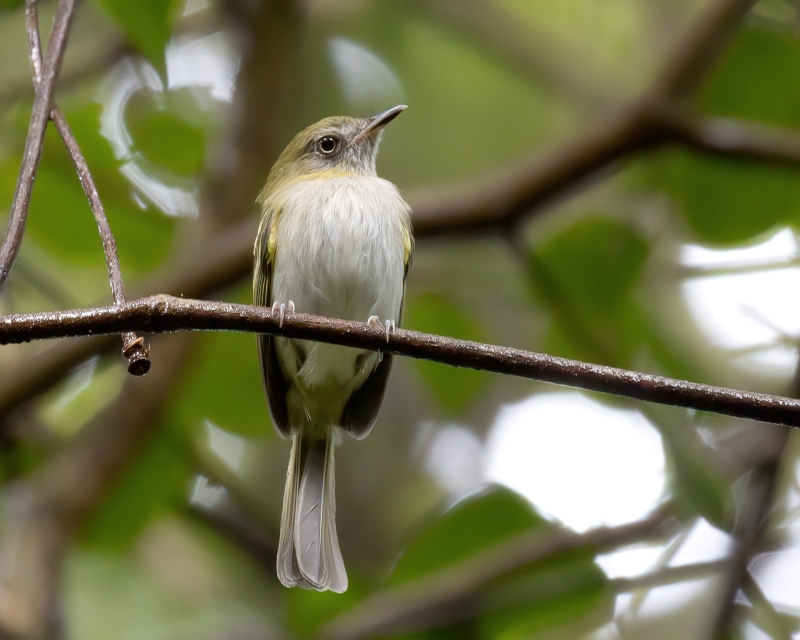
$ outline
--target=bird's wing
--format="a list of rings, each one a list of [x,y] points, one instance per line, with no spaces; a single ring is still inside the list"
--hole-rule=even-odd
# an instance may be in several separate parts
[[[392,354],[384,353],[381,361],[375,369],[359,388],[354,391],[344,408],[340,426],[352,436],[358,439],[366,437],[375,422],[381,406],[393,360]],[[413,258],[414,242],[410,222],[403,228],[404,262],[403,297],[401,302],[398,325],[402,322],[405,298],[406,280]]]
[[[270,306],[272,302],[272,283],[276,254],[276,234],[278,221],[280,217],[280,209],[266,202],[254,249],[254,278],[253,287],[255,304],[261,306]],[[286,400],[288,384],[278,361],[273,336],[269,334],[257,334],[258,352],[262,375],[268,397],[271,415],[275,426],[283,436],[291,435]]]

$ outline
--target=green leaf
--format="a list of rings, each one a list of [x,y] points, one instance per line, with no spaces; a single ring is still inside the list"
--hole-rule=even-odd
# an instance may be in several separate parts
[[[472,556],[477,552],[521,532],[537,527],[552,527],[544,519],[533,511],[529,503],[521,496],[501,486],[492,486],[486,491],[472,495],[458,502],[433,522],[414,540],[410,543],[399,560],[390,579],[390,584],[408,582],[453,565]]]
[[[548,351],[566,357],[589,360],[620,366],[629,366],[630,359],[642,342],[644,318],[632,294],[649,252],[649,242],[628,223],[597,215],[592,215],[574,221],[554,235],[545,239],[532,249],[529,256],[529,274],[535,293],[553,314],[555,321],[550,330],[546,345]]]
[[[188,426],[195,426],[207,419],[220,428],[248,437],[270,435],[272,431],[266,395],[263,386],[257,357],[256,342],[252,334],[226,332],[215,332],[201,336],[193,365],[183,378],[171,406],[172,418]],[[249,287],[243,287],[233,299],[248,303],[251,298]]]
[[[195,100],[183,95],[178,97],[169,92],[167,105],[157,104],[150,94],[142,93],[132,97],[126,108],[125,115],[126,126],[133,142],[132,150],[141,154],[143,158],[158,168],[185,178],[196,177],[204,167],[206,144],[206,136],[204,128],[195,123],[187,122],[186,118],[196,114],[200,109]]]
[[[613,596],[606,588],[606,577],[593,560],[593,553],[589,550],[579,550],[554,556],[520,568],[486,586],[479,599],[481,610],[476,625],[482,632],[479,637],[526,638],[541,630],[567,624],[591,628],[610,618],[613,611]],[[459,563],[516,535],[530,530],[557,531],[556,526],[540,517],[521,496],[503,487],[494,486],[481,493],[472,495],[457,503],[418,535],[401,557],[390,579],[390,584],[408,583]]]
[[[354,607],[368,595],[368,591],[352,569],[348,566],[348,588],[346,592],[339,594],[328,591],[320,592],[298,588],[286,590],[286,606],[287,626],[301,637],[314,637],[314,631],[324,624]]]
[[[800,42],[793,31],[759,28],[751,25],[740,29],[730,46],[726,50],[715,70],[698,95],[697,102],[700,109],[712,115],[753,119],[759,120],[782,126],[800,127],[800,85],[797,81],[797,70],[800,66]]]
[[[746,242],[778,225],[796,222],[800,217],[800,182],[795,171],[781,167],[698,156],[682,150],[674,150],[663,154],[654,164],[654,177],[672,198],[678,210],[702,242],[716,244],[730,244]]]
[[[419,331],[480,342],[486,342],[485,335],[476,321],[447,298],[438,294],[429,293],[416,295],[406,302],[405,324],[407,328]],[[463,410],[489,380],[488,374],[474,370],[450,367],[445,365],[421,360],[414,360],[415,365],[428,383],[436,398],[445,410],[452,413],[457,413]]]
[[[735,507],[729,479],[710,462],[717,458],[718,452],[702,441],[686,411],[679,409],[653,404],[643,406],[643,413],[658,429],[661,434],[669,461],[670,483],[680,517],[687,520],[699,514],[715,526],[724,530],[730,530],[735,512]]]
[[[0,11],[12,10],[23,6],[25,0],[0,0]]]
[[[135,541],[145,526],[157,517],[184,501],[192,471],[175,437],[167,429],[160,427],[150,438],[131,465],[116,483],[86,525],[82,535],[83,542],[92,547],[110,550],[123,550]]]
[[[589,216],[576,221],[556,235],[539,245],[537,249],[538,256],[561,291],[586,312],[604,316],[611,316],[620,310],[638,279],[649,251],[648,241],[627,223],[601,216]]]
[[[183,4],[173,0],[96,0],[124,30],[132,44],[136,47],[158,68],[163,69],[165,65],[164,50],[169,40],[172,20],[176,9]]]
[[[155,210],[143,210],[132,198],[132,187],[120,171],[120,162],[115,158],[109,142],[99,134],[101,105],[90,103],[75,109],[65,108],[65,115],[80,146],[94,179],[116,242],[123,272],[149,270],[159,265],[166,259],[172,246],[174,219]],[[60,260],[68,263],[105,269],[105,260],[97,226],[71,160],[53,126],[49,127],[46,135],[45,148],[33,192],[28,219],[28,229],[39,245]],[[0,199],[11,203],[20,162],[19,156],[11,156],[0,163]]]

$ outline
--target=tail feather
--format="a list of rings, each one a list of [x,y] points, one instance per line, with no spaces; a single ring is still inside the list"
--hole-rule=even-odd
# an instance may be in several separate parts
[[[335,504],[334,447],[330,433],[326,440],[305,442],[299,432],[295,431],[284,499],[278,555],[278,577],[285,586],[299,586],[320,591],[329,590],[341,593],[347,589],[347,577],[339,548],[335,522]]]
[[[294,432],[292,436],[292,445],[284,494],[277,561],[277,572],[280,582],[285,586],[290,587],[299,585],[302,580],[294,555],[294,532],[296,504],[300,474],[301,454],[300,432]]]

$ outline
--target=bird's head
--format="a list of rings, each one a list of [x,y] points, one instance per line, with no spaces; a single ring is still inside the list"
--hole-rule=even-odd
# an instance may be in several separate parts
[[[335,117],[326,118],[308,127],[296,135],[282,153],[271,170],[264,192],[268,193],[281,182],[326,175],[347,174],[376,175],[375,160],[383,128],[405,109],[407,105],[399,105],[367,118]]]

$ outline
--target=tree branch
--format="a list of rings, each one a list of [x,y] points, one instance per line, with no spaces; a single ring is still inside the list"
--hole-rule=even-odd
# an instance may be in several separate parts
[[[563,530],[534,530],[523,533],[477,554],[457,565],[409,583],[385,589],[367,598],[356,607],[337,618],[323,628],[321,636],[328,640],[352,640],[425,627],[431,623],[440,623],[443,616],[462,618],[475,606],[468,603],[468,599],[489,583],[524,566],[577,549],[590,549],[598,553],[663,534],[669,516],[666,509],[660,509],[650,516],[638,522],[613,528],[601,527],[579,534]]]
[[[117,306],[0,316],[0,345],[43,339],[104,334],[133,330],[164,332],[187,330],[219,330],[264,333],[386,352],[463,367],[482,370],[636,399],[800,428],[800,400],[729,389],[587,363],[531,352],[422,333],[398,328],[387,337],[385,329],[362,323],[297,313],[287,316],[282,326],[278,315],[267,308],[229,303],[182,299],[160,294]]]
[[[42,81],[37,89],[23,154],[21,167],[10,212],[5,236],[0,247],[0,289],[4,286],[12,269],[20,248],[25,227],[35,177],[41,158],[46,128],[50,115],[53,92],[63,60],[69,31],[74,13],[76,0],[59,0],[51,34],[41,73]]]
[[[623,593],[646,589],[700,579],[716,575],[725,570],[729,564],[729,560],[717,560],[673,567],[664,567],[655,571],[631,578],[617,578],[610,581],[611,588],[617,593]]]
[[[665,122],[665,126],[669,128],[671,138],[693,150],[706,154],[737,160],[763,162],[800,168],[800,132],[732,119],[695,117],[674,109]]]

